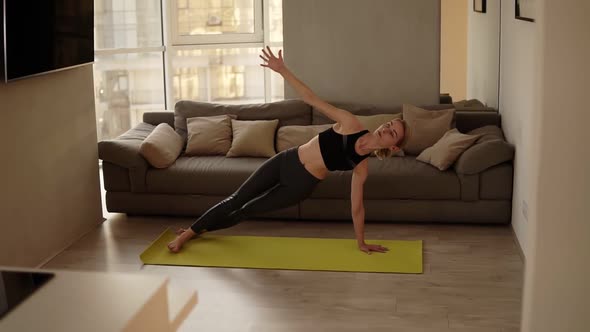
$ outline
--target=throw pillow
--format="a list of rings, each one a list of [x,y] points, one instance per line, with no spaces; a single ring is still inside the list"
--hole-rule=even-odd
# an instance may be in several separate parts
[[[466,151],[459,157],[454,166],[455,170],[461,174],[476,174],[496,165],[513,160],[515,151],[514,146],[505,141],[502,131],[498,126],[489,125],[472,130],[467,134],[472,135],[480,135],[480,137],[473,146]]]
[[[473,145],[480,135],[469,135],[460,133],[456,128],[446,132],[442,138],[431,147],[424,150],[416,159],[423,162],[428,163],[436,167],[440,170],[443,171],[449,168],[466,149]]]
[[[366,116],[356,115],[356,118],[360,121],[364,128],[372,132],[376,130],[379,126],[385,123],[394,119],[402,119],[402,113],[397,113],[395,114],[381,114]]]
[[[283,126],[278,129],[277,134],[276,151],[280,152],[306,143],[321,132],[328,129],[334,125],[331,124],[324,124],[326,125],[288,126]]]
[[[233,139],[231,147],[226,156],[229,157],[271,157],[275,155],[274,138],[279,119],[271,120],[243,121],[231,119],[233,135]]]
[[[482,136],[476,141],[476,144],[494,140],[505,140],[504,136],[500,127],[493,125],[487,125],[470,131],[466,134],[474,135],[478,135]]]
[[[406,122],[412,133],[408,138],[407,142],[404,147],[405,154],[414,155],[419,155],[425,149],[435,144],[445,133],[451,129],[452,122],[454,118],[455,109],[437,110],[427,110],[411,105],[403,104],[403,118]]]
[[[174,129],[169,125],[165,123],[161,123],[146,137],[140,146],[139,152],[154,168],[166,168],[173,164],[180,154],[183,147],[183,141],[180,135],[176,133]]]
[[[187,119],[187,144],[185,154],[194,156],[213,155],[226,155],[231,146],[232,138],[231,120],[238,116],[225,114],[223,115],[204,117],[195,117]]]

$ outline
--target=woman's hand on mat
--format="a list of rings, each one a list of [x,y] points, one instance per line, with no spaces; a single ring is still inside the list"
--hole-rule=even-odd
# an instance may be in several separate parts
[[[278,73],[281,72],[279,71],[285,68],[285,67],[282,54],[282,50],[279,50],[278,55],[278,59],[267,45],[266,50],[262,48],[262,53],[265,55],[260,55],[260,57],[264,62],[265,60],[265,64],[261,64],[261,66],[269,68],[274,71]]]
[[[380,245],[376,245],[363,243],[359,245],[359,249],[364,252],[368,254],[370,254],[373,252],[387,253],[385,252],[389,251],[389,249]]]

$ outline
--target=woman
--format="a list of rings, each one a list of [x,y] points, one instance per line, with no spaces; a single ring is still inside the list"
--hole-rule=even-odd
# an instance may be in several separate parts
[[[319,134],[305,144],[282,152],[269,159],[255,171],[237,191],[207,211],[188,229],[179,229],[177,238],[167,245],[172,252],[178,252],[186,241],[206,231],[213,231],[233,226],[248,216],[294,205],[309,196],[317,184],[327,176],[328,171],[339,170],[353,170],[351,189],[352,216],[358,248],[367,253],[389,251],[384,246],[364,243],[364,225],[363,186],[368,174],[368,157],[374,150],[380,159],[398,151],[404,142],[405,124],[402,120],[396,119],[383,124],[373,132],[366,130],[354,115],[344,110],[336,108],[322,100],[292,74],[285,66],[281,50],[278,59],[268,46],[260,56],[265,63],[260,65],[279,73],[293,87],[306,103],[313,106],[336,123],[333,127]]]

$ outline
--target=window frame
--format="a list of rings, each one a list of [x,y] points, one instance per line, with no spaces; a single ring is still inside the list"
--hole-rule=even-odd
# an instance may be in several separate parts
[[[170,46],[214,44],[255,43],[264,43],[263,25],[264,17],[263,4],[268,5],[267,0],[251,0],[254,4],[254,33],[232,33],[222,34],[200,35],[193,35],[187,36],[178,34],[178,17],[176,9],[179,0],[172,0],[166,1],[167,13],[166,19],[168,24]]]

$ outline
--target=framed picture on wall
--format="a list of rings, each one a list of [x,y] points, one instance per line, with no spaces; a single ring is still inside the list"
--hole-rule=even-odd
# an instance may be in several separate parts
[[[475,12],[486,13],[486,0],[473,0],[473,9]]]
[[[521,20],[532,22],[535,22],[534,17],[535,1],[533,0],[515,0],[515,18]]]

